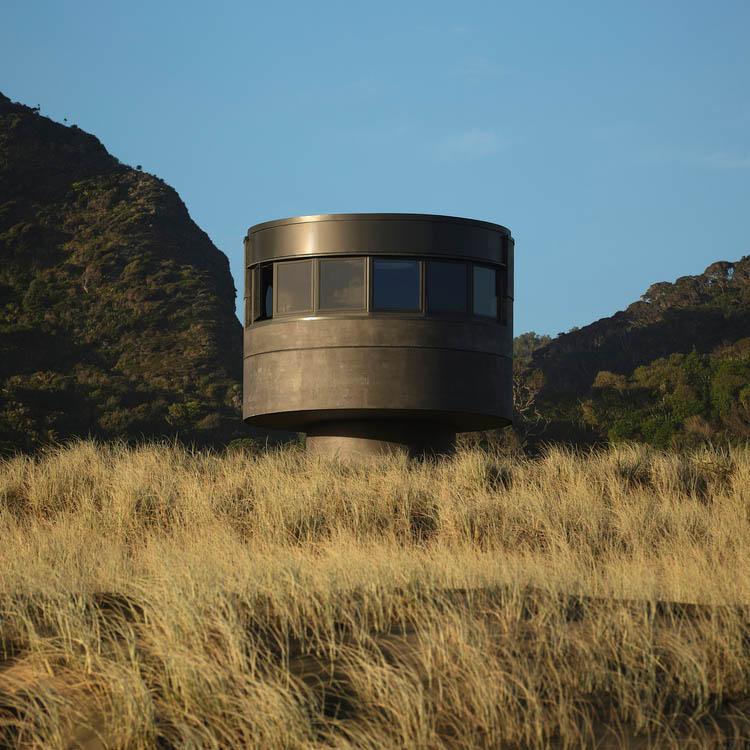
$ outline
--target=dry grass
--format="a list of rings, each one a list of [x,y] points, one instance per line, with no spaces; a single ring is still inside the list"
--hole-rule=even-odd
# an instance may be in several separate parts
[[[194,453],[170,445],[130,449],[81,443],[34,459],[18,457],[0,464],[0,745],[27,747],[349,748],[600,747],[747,747],[750,735],[750,449],[672,455],[634,446],[587,457],[555,449],[537,461],[466,452],[442,463],[411,463],[396,457],[358,465],[325,461],[291,450],[259,455]]]

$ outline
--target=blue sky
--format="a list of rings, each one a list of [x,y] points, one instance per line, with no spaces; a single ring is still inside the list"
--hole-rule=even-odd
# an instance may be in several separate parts
[[[650,283],[700,271],[712,261],[750,255],[750,2],[471,2],[211,2],[49,2],[5,0],[0,8],[0,89],[14,100],[40,106],[43,114],[93,132],[122,161],[159,175],[178,190],[194,219],[228,256],[241,294],[242,238],[249,224],[296,214],[371,211],[433,212],[473,217],[509,225],[516,239],[516,329],[554,334],[613,313],[638,297]]]

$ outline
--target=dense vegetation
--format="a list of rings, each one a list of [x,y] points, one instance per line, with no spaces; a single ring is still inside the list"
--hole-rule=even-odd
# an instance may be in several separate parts
[[[546,342],[527,333],[520,343],[521,382],[534,385],[536,411],[546,429],[535,432],[537,439],[562,440],[577,443],[634,440],[661,446],[688,446],[704,441],[746,440],[750,435],[750,255],[735,263],[717,262],[708,267],[702,275],[682,277],[674,283],[653,284],[641,299],[621,312]]]
[[[623,446],[585,456],[554,448],[536,460],[469,451],[436,463],[390,458],[360,464],[320,460],[296,448],[258,454],[189,452],[178,446],[101,446],[85,443],[0,463],[0,746],[27,748],[298,748],[624,748],[747,748],[750,741],[750,515],[750,453],[747,448],[670,453],[643,446]]]
[[[721,437],[750,438],[750,337],[722,348],[711,354],[698,354],[695,350],[688,355],[676,353],[635,369],[630,376],[603,371],[598,373],[592,387],[592,397],[581,404],[582,417],[587,424],[599,429],[612,441],[637,440],[665,447],[688,444]]]
[[[181,435],[200,444],[230,439],[239,428],[241,364],[241,327],[234,313],[235,291],[227,259],[192,220],[176,192],[156,177],[121,164],[93,136],[42,117],[36,110],[12,102],[0,94],[0,450],[27,449],[75,435],[125,439]]]

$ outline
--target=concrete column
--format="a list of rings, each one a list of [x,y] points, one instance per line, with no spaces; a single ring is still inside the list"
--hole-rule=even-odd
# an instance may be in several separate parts
[[[368,456],[401,453],[413,457],[423,457],[449,455],[455,453],[456,431],[444,424],[420,421],[380,420],[346,421],[328,422],[310,426],[307,432],[307,449],[314,453],[331,456]]]

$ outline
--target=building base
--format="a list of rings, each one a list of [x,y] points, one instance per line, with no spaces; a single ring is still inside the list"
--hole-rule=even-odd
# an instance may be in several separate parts
[[[449,455],[455,453],[456,437],[455,429],[445,425],[431,422],[391,420],[348,420],[336,422],[326,422],[310,426],[307,430],[307,448],[311,453],[328,456],[361,457],[395,454],[403,454],[413,457],[423,457]]]

